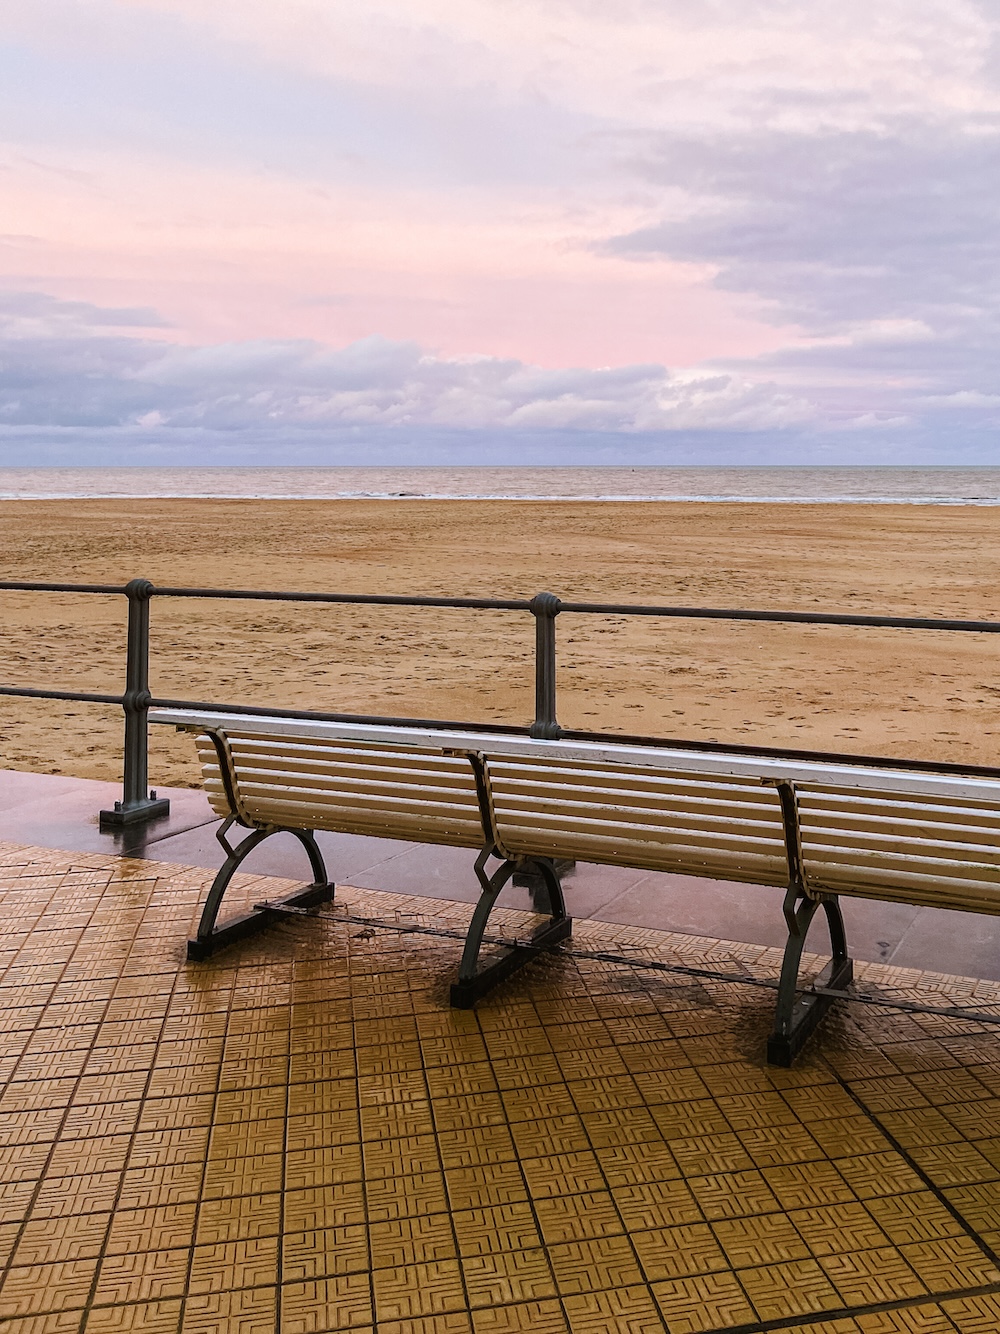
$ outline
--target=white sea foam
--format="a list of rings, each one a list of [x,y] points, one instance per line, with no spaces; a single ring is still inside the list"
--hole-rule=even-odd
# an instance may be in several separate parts
[[[606,467],[520,468],[511,467],[345,468],[136,467],[128,468],[0,468],[0,499],[44,500],[78,498],[215,499],[426,500],[472,499],[483,500],[835,504],[1000,505],[1000,468],[818,467]]]

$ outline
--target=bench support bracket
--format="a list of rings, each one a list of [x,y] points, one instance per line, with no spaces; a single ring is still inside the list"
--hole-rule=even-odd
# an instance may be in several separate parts
[[[853,982],[853,962],[847,952],[846,934],[838,900],[833,894],[820,900],[805,897],[800,885],[793,885],[785,896],[784,913],[789,930],[781,972],[774,1028],[768,1039],[766,1056],[770,1065],[788,1068],[811,1034],[833,1003],[834,997],[809,992],[799,995],[797,989],[799,968],[809,926],[818,908],[824,908],[831,939],[832,958],[813,983],[814,987],[843,991]]]
[[[491,857],[498,855],[494,846],[486,846],[477,859],[475,869],[483,891],[473,913],[464,948],[457,982],[452,985],[450,998],[452,1007],[466,1009],[535,957],[539,950],[556,944],[570,936],[573,922],[566,914],[559,878],[550,860],[542,857],[526,859],[524,868],[536,869],[544,880],[551,920],[538,929],[527,944],[512,946],[507,953],[478,971],[479,956],[490,913],[501,891],[516,870],[522,870],[522,863],[506,859],[492,875],[487,875],[486,866]]]
[[[225,837],[235,821],[232,816],[223,823],[216,836],[227,854],[227,859],[216,875],[205,902],[196,937],[188,942],[187,953],[188,960],[203,960],[218,950],[238,940],[253,935],[280,920],[284,908],[308,908],[332,900],[335,886],[329,882],[324,861],[312,831],[299,829],[285,829],[271,826],[256,829],[234,849]],[[314,882],[282,899],[266,903],[218,928],[215,925],[225,891],[243,860],[270,835],[282,832],[291,833],[303,846],[308,856]]]

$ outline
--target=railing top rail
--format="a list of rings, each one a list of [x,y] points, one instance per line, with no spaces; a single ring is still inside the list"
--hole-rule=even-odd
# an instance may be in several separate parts
[[[948,630],[1000,633],[1000,621],[887,616],[847,613],[834,613],[705,608],[682,606],[625,605],[563,602],[559,611],[606,615],[630,615],[672,618],[685,618],[784,623]]]
[[[1000,633],[1000,621],[824,612],[561,601],[548,595],[552,600],[542,609],[553,615],[561,612],[602,615],[725,620],[733,621],[850,626],[893,629],[915,629],[986,633]],[[339,593],[266,590],[195,588],[144,584],[147,596],[156,597],[272,601],[330,604],[526,611],[535,611],[535,599]],[[0,590],[69,592],[128,595],[128,588],[124,585],[26,581],[0,581]]]
[[[38,591],[67,592],[95,594],[126,595],[126,585],[51,582],[0,580],[0,589],[10,591]]]
[[[248,590],[244,589],[196,589],[192,588],[153,586],[150,596],[161,597],[280,601],[314,603],[431,607],[527,611],[532,608],[528,599],[513,599],[377,594],[327,593],[316,592]]]

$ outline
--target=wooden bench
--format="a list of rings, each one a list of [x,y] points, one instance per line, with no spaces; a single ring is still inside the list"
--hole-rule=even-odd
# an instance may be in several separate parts
[[[768,1060],[788,1066],[832,1001],[821,991],[847,988],[854,975],[837,898],[842,895],[1000,914],[1000,779],[625,744],[530,739],[522,736],[159,710],[149,720],[195,732],[209,801],[224,823],[218,835],[228,855],[208,894],[189,957],[197,959],[266,925],[282,912],[316,905],[334,895],[314,835],[318,829],[476,849],[475,872],[481,887],[452,994],[452,1004],[466,1008],[543,948],[565,939],[572,931],[553,861],[571,859],[785,888],[784,913],[788,931]],[[309,854],[314,881],[296,894],[221,927],[215,924],[225,890],[241,861],[266,837],[281,830],[295,835]],[[536,870],[546,888],[548,921],[530,941],[482,968],[478,961],[490,910],[516,869]],[[810,921],[821,906],[829,928],[833,958],[806,993],[797,991],[799,965]],[[253,831],[237,848],[225,838],[234,823]]]

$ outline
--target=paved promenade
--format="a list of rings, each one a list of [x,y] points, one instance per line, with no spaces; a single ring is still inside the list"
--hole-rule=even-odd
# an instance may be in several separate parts
[[[570,949],[537,963],[469,1013],[446,1004],[468,905],[345,885],[320,917],[296,918],[203,964],[186,963],[184,945],[211,874],[198,866],[0,843],[0,1065],[4,1080],[0,1104],[0,1316],[5,1334],[87,1331],[420,1334],[794,1331],[806,1334],[992,1333],[1000,1327],[1000,1030],[979,1018],[928,1012],[959,1006],[1000,1018],[1000,985],[873,963],[858,969],[863,994],[921,1009],[841,1005],[793,1071],[770,1070],[761,1059],[773,993],[778,956],[772,948],[597,921],[578,923]],[[250,904],[287,886],[247,874],[233,896]],[[509,908],[498,923],[509,935],[525,931],[526,915]]]

